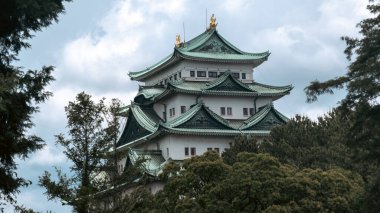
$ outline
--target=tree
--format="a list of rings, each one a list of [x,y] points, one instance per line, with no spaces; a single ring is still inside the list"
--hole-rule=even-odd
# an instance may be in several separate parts
[[[167,182],[163,190],[155,195],[153,205],[147,206],[140,211],[161,212],[288,212],[357,212],[364,191],[362,178],[356,173],[341,169],[299,169],[287,164],[283,164],[274,157],[268,154],[244,153],[238,154],[235,163],[231,165],[226,165],[216,152],[209,152],[204,155],[185,160],[182,169],[172,165],[166,168],[162,175],[167,178]],[[144,202],[150,202],[150,198]]]
[[[347,95],[341,102],[340,110],[343,112],[354,111],[353,123],[352,127],[346,136],[350,146],[365,150],[367,154],[361,156],[361,161],[371,162],[375,161],[380,166],[380,106],[378,102],[380,94],[380,3],[379,0],[370,0],[367,8],[373,16],[363,20],[357,25],[360,29],[361,38],[341,37],[347,44],[345,51],[347,58],[351,62],[345,75],[324,82],[314,81],[305,89],[309,102],[316,101],[319,95],[327,93],[333,93],[333,89],[347,88]],[[380,173],[378,173],[375,181],[368,183],[370,190],[367,190],[367,206],[368,211],[373,211],[380,208],[380,203],[374,198],[380,194]],[[376,171],[380,170],[379,166]]]
[[[270,137],[260,146],[262,152],[269,153],[278,158],[281,162],[293,165],[299,168],[317,168],[328,169],[334,167],[339,167],[347,169],[352,169],[352,162],[351,158],[355,155],[353,150],[347,147],[345,137],[352,125],[349,114],[344,115],[335,109],[324,116],[318,118],[317,121],[313,121],[307,117],[297,115],[293,118],[285,125],[276,127],[272,129]]]
[[[226,150],[226,151],[222,153],[222,157],[224,162],[229,165],[233,165],[236,161],[237,157],[238,154],[242,152],[257,153],[259,153],[259,147],[257,141],[254,137],[246,136],[242,136],[235,138],[234,142],[230,144],[230,148]]]
[[[53,180],[50,173],[46,171],[40,178],[40,185],[46,188],[46,193],[49,199],[58,199],[64,204],[73,205],[75,212],[87,212],[90,206],[90,196],[99,191],[106,181],[103,177],[98,175],[102,170],[105,163],[104,155],[110,148],[110,137],[107,133],[104,118],[106,108],[103,98],[97,103],[91,100],[91,96],[82,92],[77,95],[75,102],[70,102],[65,109],[68,120],[69,136],[68,139],[62,134],[56,136],[57,142],[65,148],[64,153],[73,164],[70,168],[73,175],[69,177],[57,168],[58,181]]]
[[[40,70],[34,70],[24,71],[21,67],[17,67],[13,65],[16,60],[19,53],[23,48],[31,47],[27,40],[32,38],[33,32],[40,31],[54,22],[58,22],[58,15],[64,12],[63,2],[70,0],[39,0],[31,1],[9,0],[2,0],[0,3],[0,180],[0,205],[5,202],[16,203],[15,195],[19,192],[19,187],[29,185],[30,181],[24,179],[18,176],[16,170],[15,157],[26,158],[33,152],[43,147],[44,143],[42,139],[35,135],[27,135],[26,131],[31,128],[34,124],[31,118],[32,114],[38,112],[37,105],[47,100],[47,99],[52,94],[44,89],[53,79],[51,74],[53,67],[49,66],[45,66]]]
[[[378,0],[370,0],[370,4],[366,7],[374,16],[363,20],[357,25],[360,28],[361,38],[342,37],[346,42],[347,46],[344,52],[350,62],[355,55],[354,59],[348,67],[347,73],[343,76],[323,82],[313,81],[305,90],[308,102],[316,101],[318,96],[327,93],[333,93],[333,89],[347,87],[347,96],[342,100],[340,109],[344,112],[353,110],[357,113],[354,122],[355,123],[347,136],[351,139],[351,144],[361,146],[369,149],[369,156],[380,163],[380,106],[377,101],[380,95],[380,77],[379,73],[380,67],[380,4]]]

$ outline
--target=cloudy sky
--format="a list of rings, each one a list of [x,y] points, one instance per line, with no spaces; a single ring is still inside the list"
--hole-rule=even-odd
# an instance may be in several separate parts
[[[262,52],[268,50],[272,53],[268,61],[255,69],[254,77],[257,82],[275,85],[286,85],[291,84],[295,87],[291,94],[276,102],[275,106],[287,116],[292,117],[297,113],[315,118],[333,108],[344,95],[342,91],[333,96],[322,96],[317,103],[307,104],[303,90],[313,79],[325,80],[343,74],[348,64],[343,52],[345,45],[340,39],[341,35],[358,36],[355,24],[369,15],[365,8],[367,0],[223,0],[155,0],[87,0],[68,3],[66,14],[60,16],[60,21],[39,33],[31,40],[32,48],[21,53],[19,65],[26,68],[37,69],[44,65],[53,65],[57,68],[54,73],[56,80],[48,87],[55,95],[41,106],[41,112],[34,116],[35,128],[30,132],[42,136],[48,145],[25,161],[19,161],[19,175],[31,179],[34,185],[22,190],[18,197],[19,203],[39,211],[70,212],[70,207],[62,206],[57,202],[48,201],[43,194],[43,189],[37,186],[38,177],[45,170],[52,170],[53,164],[66,170],[69,164],[60,147],[55,147],[54,135],[65,131],[66,119],[63,107],[80,92],[85,91],[96,98],[105,97],[109,99],[116,97],[128,104],[137,92],[137,82],[131,82],[127,76],[128,71],[140,70],[156,62],[173,51],[176,34],[180,33],[183,39],[183,22],[185,26],[185,38],[188,40],[203,32],[206,27],[206,7],[209,15],[214,13],[217,19],[219,33],[236,46],[245,51],[252,52]]]

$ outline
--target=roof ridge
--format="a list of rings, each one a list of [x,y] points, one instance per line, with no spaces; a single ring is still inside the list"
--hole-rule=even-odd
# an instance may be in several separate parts
[[[224,71],[223,75],[213,81],[210,85],[206,86],[205,90],[208,90],[214,88],[219,85],[223,83],[223,82],[227,80],[227,78],[230,78],[236,83],[245,89],[252,92],[256,92],[256,91],[250,88],[245,84],[237,79],[233,76],[232,77],[232,72],[229,70],[225,72]]]
[[[198,103],[192,107],[184,113],[177,117],[172,120],[169,121],[161,124],[166,127],[171,127],[180,125],[192,118],[201,108],[201,103]],[[182,120],[183,119],[185,120]]]
[[[136,120],[140,125],[146,129],[151,132],[153,132],[157,129],[156,125],[157,126],[156,122],[155,122],[148,117],[140,107],[138,104],[134,103],[132,103],[131,106],[131,110]]]
[[[274,113],[286,122],[288,122],[289,119],[274,108],[273,102],[272,102],[268,104],[258,112],[243,122],[243,124],[238,128],[241,130],[245,130],[255,125],[264,119],[272,109]]]
[[[260,110],[256,113],[244,121],[242,125],[238,128],[241,130],[243,130],[249,127],[254,125],[260,121],[269,112],[271,107],[273,107],[273,104],[271,103],[266,105],[264,105],[266,106],[260,109],[262,110]]]
[[[232,127],[231,127],[228,121],[228,120],[225,119],[220,116],[211,110],[203,104],[202,104],[206,111],[215,119],[219,122],[223,124],[227,127],[231,128],[232,129],[236,129]]]
[[[282,88],[284,89],[289,88],[293,89],[294,87],[292,85],[276,86],[265,84],[256,82],[256,81],[251,82],[253,83],[246,83],[249,85],[253,85],[253,84],[265,87],[274,89],[278,89]]]
[[[211,30],[207,30],[195,37],[186,42],[183,43],[183,46],[174,49],[180,50],[184,50],[190,46],[190,49],[188,51],[194,50],[195,49],[201,45],[205,42],[199,43],[201,44],[194,46],[196,47],[191,47],[192,44],[197,42],[197,41],[202,39],[202,38],[207,41],[215,32],[217,30],[213,29]]]

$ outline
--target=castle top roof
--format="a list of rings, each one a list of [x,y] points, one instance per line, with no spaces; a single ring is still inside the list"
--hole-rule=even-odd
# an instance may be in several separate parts
[[[270,53],[269,51],[258,53],[250,53],[242,51],[233,45],[221,36],[215,28],[211,28],[189,41],[181,43],[174,47],[174,52],[155,64],[143,70],[135,72],[129,72],[129,76],[134,80],[143,81],[150,76],[157,74],[161,70],[169,67],[177,63],[182,60],[202,61],[224,63],[232,63],[251,64],[254,68],[264,62],[269,57]]]

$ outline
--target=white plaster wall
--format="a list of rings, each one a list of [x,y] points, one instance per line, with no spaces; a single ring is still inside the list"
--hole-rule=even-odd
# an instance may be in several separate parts
[[[149,150],[158,150],[160,149],[159,144],[160,143],[156,140],[151,140],[146,142],[145,142],[134,147],[132,147],[136,149]]]
[[[243,120],[248,118],[250,116],[243,116],[243,108],[254,108],[254,97],[228,96],[212,96],[204,95],[197,99],[204,102],[207,107],[217,114],[226,119],[236,119]],[[186,106],[186,111],[191,107],[189,106],[196,104],[197,95],[181,94],[174,94],[154,104],[154,108],[157,114],[162,117],[164,109],[164,103],[167,107],[167,122],[181,115],[181,106]],[[256,111],[261,107],[273,101],[273,98],[269,97],[259,97],[256,101]],[[226,107],[226,115],[221,115],[220,107]],[[227,115],[227,107],[232,107],[232,115]],[[170,117],[170,109],[175,107],[175,115]]]
[[[254,108],[254,97],[248,97],[228,96],[205,96],[201,98],[207,106],[214,112],[222,117],[226,119],[246,119],[250,116],[244,116],[243,113],[243,108]],[[220,108],[221,107],[226,107],[226,115],[221,115]],[[227,115],[227,107],[231,107],[232,109],[232,115]]]
[[[178,76],[178,72],[181,72],[184,68],[183,64],[184,63],[180,62],[178,63],[172,67],[171,68],[159,71],[159,73],[154,75],[150,77],[145,80],[145,85],[154,85],[158,83],[162,80],[164,79],[168,79],[171,75],[172,76],[177,73],[177,77]]]
[[[175,94],[171,95],[167,98],[163,99],[158,102],[154,104],[154,106],[159,105],[163,106],[164,103],[167,107],[167,121],[169,121],[181,115],[181,106],[186,106],[186,112],[190,107],[190,106],[195,104],[196,102],[196,97],[195,95],[181,94]],[[155,109],[157,114],[161,116],[163,115],[163,112],[164,108],[161,108],[157,107],[153,109]],[[175,114],[174,116],[170,116],[170,110],[171,108],[175,108]],[[157,111],[160,110],[162,111]]]
[[[157,114],[161,119],[164,119],[163,114],[163,113],[165,109],[165,104],[164,106],[163,102],[156,102],[155,104],[154,102],[153,108]]]
[[[204,78],[190,77],[190,70],[197,71],[207,71],[205,72],[211,71],[224,72],[230,70],[233,72],[239,72],[241,78],[241,73],[246,73],[246,80],[243,82],[251,82],[253,78],[252,77],[252,65],[242,64],[235,64],[213,63],[205,62],[199,63],[201,62],[187,61],[181,61],[172,67],[164,70],[159,71],[159,73],[154,75],[150,77],[145,80],[145,85],[153,85],[157,84],[175,74],[178,76],[178,73],[181,72],[181,78],[186,80],[197,81],[210,81],[216,78],[207,78],[209,77]]]
[[[160,146],[162,149],[164,158],[166,159],[170,158],[174,160],[183,160],[192,156],[185,156],[185,147],[190,147],[188,148],[195,147],[196,149],[196,155],[201,155],[207,151],[207,148],[219,148],[221,154],[226,148],[229,148],[229,143],[234,141],[234,137],[210,136],[200,136],[180,135],[176,135],[168,135],[160,139]],[[169,153],[166,151],[169,150]]]
[[[271,97],[261,97],[257,99],[256,104],[257,110],[257,112],[259,108],[268,104],[274,101],[275,100]]]

